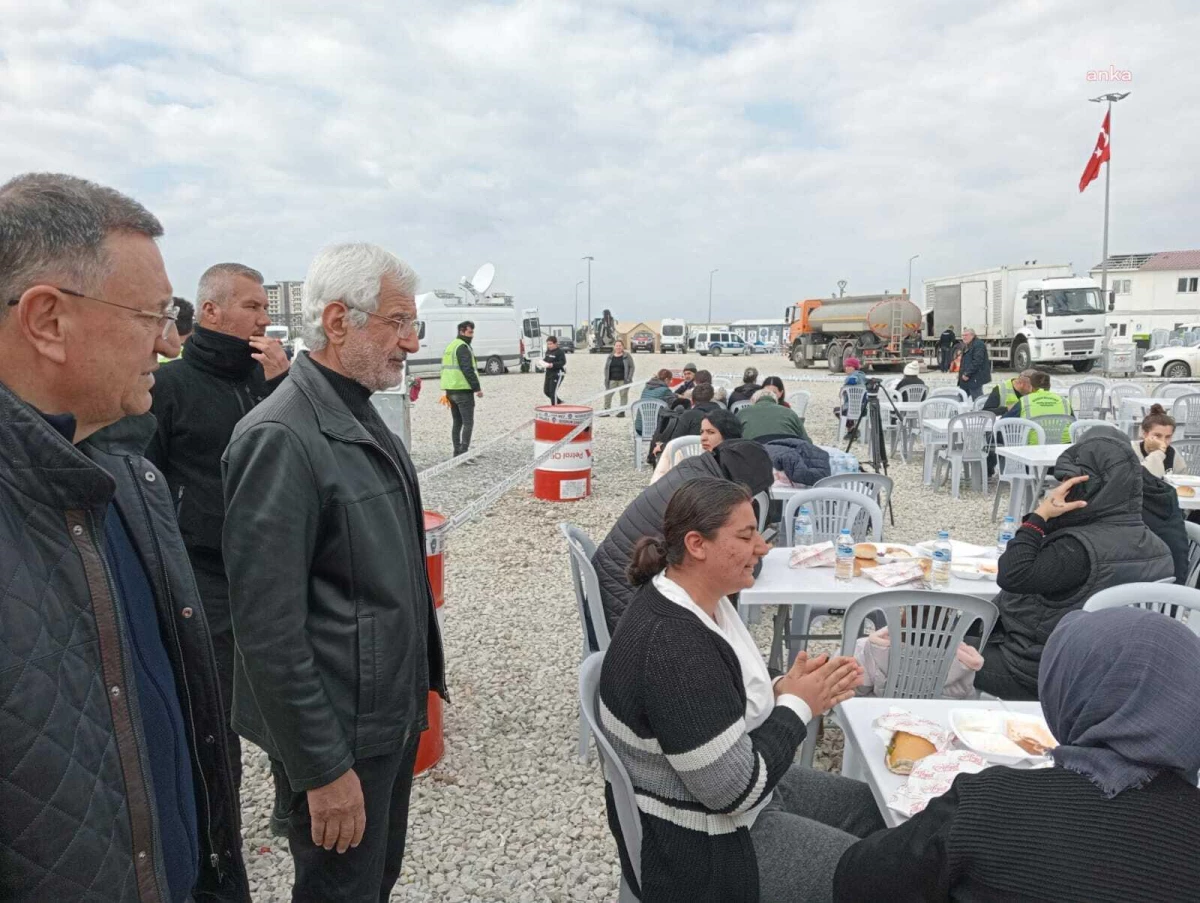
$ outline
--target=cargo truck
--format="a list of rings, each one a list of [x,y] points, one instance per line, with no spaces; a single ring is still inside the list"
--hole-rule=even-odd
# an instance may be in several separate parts
[[[956,276],[924,281],[926,349],[932,356],[939,336],[948,326],[960,337],[964,327],[971,327],[985,344],[992,362],[1019,371],[1036,365],[1069,364],[1081,373],[1090,371],[1102,356],[1106,311],[1099,286],[1091,278],[1074,275],[1071,266],[1030,264],[997,267]]]
[[[899,295],[844,296],[827,299],[809,299],[785,308],[784,317],[787,329],[783,352],[800,370],[817,361],[824,360],[831,371],[840,372],[846,357],[858,357],[865,366],[902,366],[909,361],[923,358],[922,317],[920,309],[903,293]]]

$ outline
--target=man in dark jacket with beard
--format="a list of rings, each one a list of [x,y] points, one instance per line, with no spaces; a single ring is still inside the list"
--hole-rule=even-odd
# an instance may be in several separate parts
[[[223,702],[227,709],[232,701],[234,642],[229,612],[228,587],[221,550],[221,531],[225,519],[220,460],[236,424],[285,378],[290,364],[279,342],[263,335],[270,322],[262,274],[237,262],[212,265],[200,278],[196,299],[199,317],[185,354],[160,369],[153,391],[152,411],[157,420],[157,431],[146,455],[166,476],[212,633]],[[241,771],[240,743],[235,732],[229,731],[230,755],[239,786]],[[274,828],[282,828],[277,817]]]
[[[663,515],[674,492],[687,481],[704,476],[722,477],[746,485],[753,495],[766,491],[774,481],[770,459],[760,444],[746,440],[726,440],[711,452],[685,459],[648,487],[629,505],[598,548],[593,558],[610,635],[635,594],[626,574],[634,544],[643,536],[661,535]]]
[[[198,596],[166,482],[142,453],[155,429],[149,410],[157,356],[178,354],[171,286],[155,241],[163,227],[143,206],[117,192],[70,176],[40,173],[18,177],[0,188],[0,534],[0,897],[12,903],[250,902],[242,856],[237,799],[227,755],[226,728],[204,607]]]

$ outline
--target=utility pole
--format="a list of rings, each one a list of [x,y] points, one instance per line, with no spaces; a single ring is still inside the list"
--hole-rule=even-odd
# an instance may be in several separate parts
[[[907,291],[910,301],[911,299],[912,266],[913,261],[919,258],[919,254],[910,256],[908,263],[908,284]]]
[[[714,269],[710,271],[709,290],[708,317],[707,327],[711,329],[712,325],[712,309],[713,287],[713,275],[720,270]]]
[[[1105,193],[1101,277],[1101,301],[1107,311],[1108,305],[1107,277],[1108,263],[1109,211],[1110,196],[1111,152],[1105,167]],[[1092,102],[1107,102],[1107,120],[1109,124],[1107,138],[1107,147],[1111,149],[1111,110],[1113,103],[1121,100],[1128,96],[1130,92],[1123,93],[1112,93],[1089,99]]]
[[[593,255],[580,258],[588,262],[587,267],[587,321],[590,332],[592,320],[591,297],[591,264],[594,259]]]
[[[581,280],[575,284],[575,300],[574,315],[572,325],[572,340],[573,342],[577,339],[578,321],[578,306],[579,302],[578,293],[579,287],[583,285],[585,281]]]

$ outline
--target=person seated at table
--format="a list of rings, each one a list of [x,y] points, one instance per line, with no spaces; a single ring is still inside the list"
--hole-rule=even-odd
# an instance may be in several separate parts
[[[764,447],[771,459],[774,470],[780,472],[795,486],[808,487],[831,475],[830,455],[826,450],[802,439],[780,439],[766,442]]]
[[[865,386],[866,382],[866,376],[861,370],[861,360],[855,357],[848,357],[843,360],[843,372],[846,377],[842,386]]]
[[[1055,465],[1055,477],[1061,481],[1023,521],[998,563],[997,583],[1002,591],[994,598],[1000,616],[984,650],[984,664],[976,677],[976,687],[1001,699],[1024,700],[1037,699],[1038,669],[1046,639],[1065,613],[1078,609],[1096,592],[1115,585],[1172,578],[1176,570],[1169,547],[1143,523],[1143,470],[1129,444],[1128,437],[1111,427],[1091,430],[1082,441],[1065,450]]]
[[[730,406],[739,401],[748,400],[762,387],[758,382],[759,374],[757,369],[751,366],[746,368],[743,375],[743,383],[735,388],[729,395],[729,402]]]
[[[995,413],[999,415],[1005,414],[1018,404],[1022,398],[1032,392],[1031,378],[1037,371],[1029,368],[1014,377],[1003,381],[994,386],[985,401],[983,410]]]
[[[743,438],[741,422],[730,412],[722,408],[707,414],[702,421],[700,433],[702,449],[706,452],[711,452],[725,440]]]
[[[655,436],[654,456],[658,459],[650,483],[657,482],[673,465],[661,453],[668,443],[677,438],[700,435],[703,421],[711,412],[726,410],[713,400],[714,388],[711,383],[697,381],[696,386],[692,393],[692,407],[670,418]]]
[[[758,647],[727,597],[754,584],[753,570],[770,549],[759,534],[750,495],[743,485],[702,477],[677,489],[665,511],[661,537],[642,537],[635,549],[627,578],[639,588],[606,650],[599,686],[600,727],[626,769],[635,790],[642,830],[640,889],[628,865],[610,791],[606,788],[610,824],[620,849],[624,876],[642,901],[779,903],[829,899],[836,862],[856,840],[884,827],[868,785],[793,763],[812,717],[853,696],[863,672],[852,658],[800,657],[788,672],[772,682]]]
[[[780,405],[790,409],[792,406],[786,401],[786,388],[781,378],[777,376],[769,376],[763,379],[762,386],[764,388],[771,387],[777,390]]]
[[[674,389],[675,394],[684,395],[692,390],[695,385],[695,379],[697,372],[697,366],[693,363],[687,362],[681,372],[683,381]],[[670,378],[669,376],[666,383],[670,384]]]
[[[694,395],[695,389],[702,385],[707,385],[713,388],[713,400],[723,406],[727,404],[728,393],[723,387],[717,386],[713,383],[713,378],[710,371],[702,369],[696,372],[694,379],[694,387],[683,395],[694,401]]]
[[[1023,396],[1002,415],[1003,419],[1017,417],[1031,420],[1041,416],[1052,415],[1067,415],[1074,419],[1073,411],[1069,399],[1050,390],[1051,384],[1050,374],[1034,370],[1029,377],[1031,391]],[[1064,427],[1061,437],[1046,435],[1047,444],[1063,443],[1070,444],[1070,428]],[[1037,436],[1031,433],[1028,444],[1033,445],[1038,443]]]
[[[635,594],[626,573],[636,542],[644,536],[661,536],[664,513],[674,492],[688,481],[701,477],[720,478],[747,486],[752,495],[768,491],[774,480],[771,460],[760,444],[742,439],[726,439],[711,452],[685,459],[656,482],[646,487],[626,508],[600,544],[592,560],[597,575],[602,603],[611,634]]]
[[[977,774],[958,775],[950,789],[901,826],[872,835],[845,851],[835,873],[834,898],[837,903],[925,903],[975,900],[1190,903],[1200,896],[1200,793],[1195,781],[1200,764],[1200,639],[1182,623],[1151,610],[1122,608],[1067,614],[1048,639],[1040,677],[1041,709],[1057,742],[1051,769],[992,767]]]
[[[924,386],[927,384],[920,378],[921,364],[919,361],[914,360],[907,363],[903,370],[903,375],[896,385],[894,390],[897,394],[909,386]]]
[[[811,442],[804,426],[804,420],[793,411],[780,404],[780,391],[772,386],[765,386],[752,396],[752,404],[740,409],[736,415],[743,425],[743,434],[746,439],[753,439],[764,443],[773,439],[788,438],[797,438]]]
[[[1141,424],[1142,440],[1133,442],[1134,452],[1147,470],[1156,476],[1163,477],[1168,474],[1188,474],[1187,463],[1182,454],[1176,451],[1172,446],[1176,425],[1174,418],[1168,414],[1161,404],[1153,404]]]

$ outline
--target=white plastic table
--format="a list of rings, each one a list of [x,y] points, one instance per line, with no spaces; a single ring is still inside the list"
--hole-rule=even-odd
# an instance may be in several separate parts
[[[1034,474],[1033,478],[1035,490],[1042,485],[1047,470],[1055,465],[1059,457],[1070,446],[1066,444],[1048,444],[1046,445],[1020,446],[1008,446],[1000,445],[995,448],[996,454],[1004,457],[1013,463],[1027,466],[1033,468]],[[1024,494],[1013,491],[1010,495],[1009,514],[1018,522],[1025,512],[1021,510]]]
[[[795,486],[789,486],[778,484],[773,484],[769,490],[769,495],[772,500],[780,501],[785,505],[797,493],[803,491],[809,487]]]
[[[1200,510],[1200,487],[1196,487],[1193,481],[1175,480],[1172,475],[1167,475],[1166,482],[1175,487],[1182,485],[1188,485],[1198,489],[1198,496],[1190,498],[1185,498],[1177,494],[1176,497],[1180,508],[1184,510]]]
[[[789,563],[792,548],[773,548],[763,560],[763,566],[754,586],[741,592],[738,606],[742,619],[748,623],[750,610],[762,606],[793,606],[793,617],[800,617],[807,624],[813,616],[843,614],[847,607],[861,597],[888,590],[867,577],[859,576],[846,583],[835,581],[835,568],[790,568]],[[946,590],[991,601],[1000,590],[992,579],[970,580],[952,576]],[[782,637],[777,634],[773,641],[770,659],[772,667],[781,667]],[[903,586],[895,589],[906,589],[911,587]]]
[[[1018,702],[946,699],[924,700],[863,697],[849,700],[833,709],[845,736],[842,775],[867,783],[870,787],[882,816],[888,827],[895,827],[906,821],[908,817],[888,807],[888,800],[908,779],[888,770],[885,763],[886,746],[875,732],[873,725],[876,719],[895,707],[906,709],[918,716],[939,722],[949,727],[949,714],[952,709],[970,709],[1002,711],[1041,716],[1041,707],[1039,702]]]

